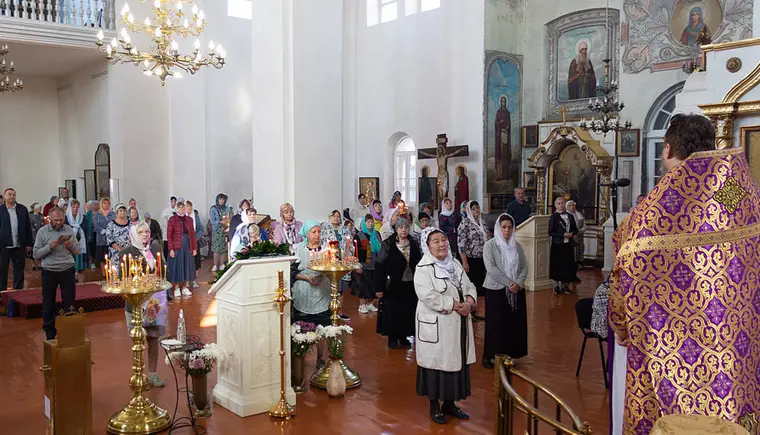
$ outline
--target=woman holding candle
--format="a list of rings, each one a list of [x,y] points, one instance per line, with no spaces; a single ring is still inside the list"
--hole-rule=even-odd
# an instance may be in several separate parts
[[[157,374],[157,367],[159,351],[159,338],[165,334],[168,321],[168,303],[165,291],[155,292],[143,305],[143,325],[147,338],[147,356],[149,373],[148,378],[149,384],[156,387],[164,387],[164,383]],[[156,242],[151,243],[151,236],[149,225],[143,221],[130,226],[129,235],[130,245],[121,250],[120,257],[129,260],[130,274],[135,275],[143,273],[157,273],[159,266],[158,260],[162,247],[160,243]],[[132,330],[132,306],[127,302],[125,306],[125,313],[128,332]]]
[[[412,346],[407,337],[414,336],[414,313],[417,302],[413,281],[415,268],[422,257],[422,253],[418,244],[410,236],[410,221],[400,217],[395,223],[395,233],[383,242],[375,263],[375,289],[377,297],[381,298],[378,319],[378,332],[388,337],[388,347],[393,349]]]
[[[331,290],[329,280],[318,272],[310,269],[311,263],[320,260],[327,251],[326,246],[322,244],[321,225],[315,220],[308,220],[303,225],[300,234],[305,240],[296,245],[294,255],[298,258],[291,266],[293,321],[299,321],[310,322],[318,325],[327,326],[331,325],[329,307]],[[324,342],[320,342],[317,347],[317,370],[326,364],[323,359],[324,353]]]
[[[193,225],[193,219],[186,215],[185,202],[177,200],[176,208],[177,212],[169,220],[167,226],[167,240],[169,249],[168,270],[168,280],[174,285],[174,298],[187,297],[192,296],[192,292],[188,289],[190,283],[195,279],[195,266],[193,258],[197,253],[197,241]]]

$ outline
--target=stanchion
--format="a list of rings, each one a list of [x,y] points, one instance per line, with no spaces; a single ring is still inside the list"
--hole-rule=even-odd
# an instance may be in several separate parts
[[[281,379],[280,398],[278,402],[269,412],[270,416],[278,418],[289,418],[295,415],[295,408],[288,403],[285,396],[286,383],[285,382],[285,375],[286,371],[285,364],[285,346],[284,323],[284,311],[285,307],[291,299],[286,293],[284,286],[283,270],[278,270],[278,288],[274,302],[279,305],[280,331],[280,357]]]

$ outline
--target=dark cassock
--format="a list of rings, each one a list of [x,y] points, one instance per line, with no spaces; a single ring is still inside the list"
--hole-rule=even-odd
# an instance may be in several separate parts
[[[429,170],[427,167],[422,169],[421,183],[419,187],[419,204],[432,203],[433,195],[432,184],[431,186],[429,175]]]
[[[549,234],[551,238],[550,259],[550,279],[558,283],[558,288],[555,287],[555,291],[564,291],[567,284],[579,281],[577,274],[577,265],[574,259],[574,244],[563,236],[566,232],[575,235],[579,232],[573,216],[567,212],[560,213],[555,211],[550,217],[549,226]]]
[[[377,321],[377,332],[389,338],[389,348],[411,345],[406,338],[415,334],[415,311],[417,304],[417,297],[414,287],[414,271],[422,256],[419,244],[409,236],[404,244],[400,244],[396,232],[383,242],[380,251],[375,260],[375,291],[384,293],[379,302],[379,309]]]
[[[495,117],[495,167],[497,175],[497,179],[505,179],[507,174],[507,169],[511,160],[511,122],[510,113],[507,107],[507,100],[505,96],[500,97],[500,105]],[[456,203],[461,205],[461,202]]]
[[[597,80],[591,60],[587,57],[587,49],[584,50],[585,44],[581,43],[580,49],[578,54],[570,63],[568,78],[568,95],[570,100],[588,98],[596,97],[596,92]]]
[[[455,186],[455,204],[461,204],[464,202],[469,202],[469,180],[466,174],[461,167],[457,167],[458,180]]]

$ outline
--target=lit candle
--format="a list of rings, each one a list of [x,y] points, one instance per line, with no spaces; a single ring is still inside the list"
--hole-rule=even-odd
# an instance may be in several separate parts
[[[162,276],[161,275],[160,271],[161,267],[161,255],[159,252],[157,255],[156,272],[158,277]]]
[[[163,275],[162,275],[165,279],[166,275],[166,270],[167,266],[165,265],[164,264]]]

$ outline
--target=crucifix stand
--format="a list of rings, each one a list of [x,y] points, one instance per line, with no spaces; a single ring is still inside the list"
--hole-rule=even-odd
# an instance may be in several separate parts
[[[439,134],[436,140],[437,148],[418,149],[418,160],[429,159],[433,158],[437,160],[437,187],[439,200],[442,200],[448,196],[449,188],[449,181],[447,164],[450,157],[464,157],[469,156],[469,149],[467,145],[447,147],[448,139],[446,134]]]

